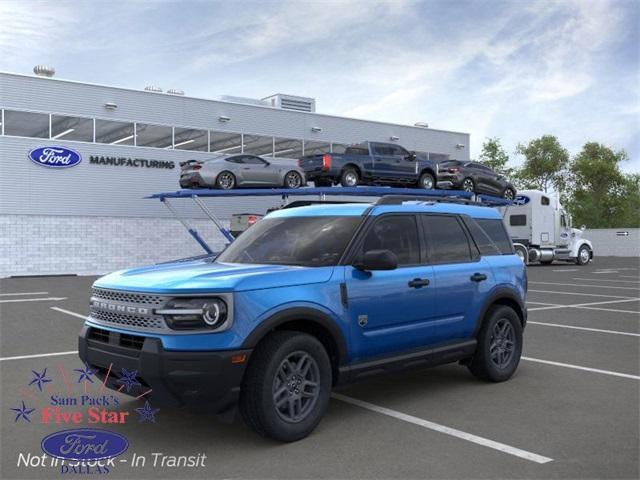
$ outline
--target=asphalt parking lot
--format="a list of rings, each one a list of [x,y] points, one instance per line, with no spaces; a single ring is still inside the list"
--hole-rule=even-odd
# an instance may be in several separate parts
[[[155,423],[135,419],[112,428],[127,437],[131,446],[108,476],[123,478],[639,478],[640,424],[640,258],[598,258],[586,267],[564,264],[529,267],[529,323],[525,331],[524,357],[516,374],[510,381],[496,385],[479,382],[462,367],[451,365],[374,379],[336,390],[327,417],[310,437],[294,444],[280,444],[258,437],[238,420],[225,424],[210,414],[163,409],[156,413]],[[36,465],[43,436],[70,426],[40,423],[39,411],[51,395],[72,391],[77,396],[86,387],[91,394],[100,393],[100,384],[77,383],[75,371],[83,366],[75,353],[78,332],[86,312],[90,286],[95,277],[37,277],[0,279],[1,478],[60,478],[61,466],[18,466],[20,455],[34,454],[29,461]],[[154,457],[206,454],[205,465],[189,467],[153,466]],[[121,409],[133,410],[145,402],[118,394]],[[51,382],[44,384],[42,393],[31,380],[46,368]],[[26,408],[36,407],[30,422],[15,418],[24,401]],[[135,466],[134,454],[147,460],[144,466]]]

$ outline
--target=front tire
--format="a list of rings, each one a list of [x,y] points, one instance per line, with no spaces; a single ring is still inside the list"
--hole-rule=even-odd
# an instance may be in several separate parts
[[[579,249],[578,254],[576,260],[576,264],[581,266],[585,265],[589,263],[591,259],[591,254],[590,250],[587,245],[582,245]]]
[[[468,177],[463,180],[461,187],[462,190],[468,192],[475,192],[475,185],[474,180]]]
[[[290,171],[285,175],[284,182],[284,187],[292,189],[297,189],[301,187],[303,183],[302,176],[296,171]]]
[[[291,442],[299,440],[309,435],[318,425],[328,408],[332,381],[332,370],[328,355],[322,344],[313,336],[295,331],[276,331],[261,342],[254,351],[243,380],[240,401],[240,412],[247,425],[260,435],[280,441]]]
[[[510,307],[502,305],[495,305],[488,310],[477,338],[477,349],[468,366],[471,373],[478,378],[486,381],[499,382],[508,380],[514,373],[519,363],[522,351],[522,325],[516,312]]]
[[[514,200],[515,198],[515,192],[511,187],[510,189],[509,187],[504,190],[503,195],[502,195],[504,199],[509,200]]]
[[[226,189],[224,190],[233,189],[236,185],[236,179],[233,173],[227,171],[223,171],[217,176],[216,181],[216,187],[220,189]]]
[[[421,175],[419,179],[418,186],[419,188],[427,190],[431,190],[435,188],[436,186],[435,177],[431,174],[426,172]]]

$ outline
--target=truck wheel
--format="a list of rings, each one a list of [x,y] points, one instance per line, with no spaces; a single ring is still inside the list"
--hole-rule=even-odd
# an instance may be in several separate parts
[[[430,190],[434,189],[436,186],[435,180],[433,175],[425,172],[420,176],[418,184],[418,187],[423,189]]]
[[[591,255],[590,250],[586,245],[582,245],[579,249],[578,254],[576,258],[576,264],[581,265],[585,265],[589,263],[591,259]]]
[[[224,189],[233,189],[236,184],[236,178],[231,172],[227,171],[222,171],[216,179],[216,184],[217,188]]]
[[[522,245],[519,244],[514,246],[515,253],[519,256],[525,265],[529,264],[528,263],[528,252],[526,248]]]
[[[358,185],[359,181],[359,176],[356,170],[352,168],[346,168],[342,173],[341,177],[340,182],[343,187],[354,187]]]
[[[479,379],[494,382],[500,382],[508,380],[517,369],[522,351],[522,326],[519,318],[515,311],[510,307],[502,305],[495,305],[488,310],[477,338],[477,349],[468,366],[471,373]]]
[[[260,343],[253,353],[243,380],[240,401],[240,412],[247,425],[260,435],[284,442],[291,442],[302,439],[312,432],[324,416],[329,404],[332,381],[332,371],[328,355],[322,344],[313,336],[295,331],[276,331]]]
[[[469,178],[465,178],[462,183],[462,190],[468,192],[474,192],[475,190],[475,185],[473,179]]]

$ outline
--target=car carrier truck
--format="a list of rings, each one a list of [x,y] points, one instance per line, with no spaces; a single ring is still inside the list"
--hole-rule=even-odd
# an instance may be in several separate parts
[[[554,260],[574,262],[580,265],[587,265],[593,258],[593,248],[591,242],[583,237],[585,226],[578,229],[572,227],[571,217],[564,209],[558,199],[544,192],[535,190],[519,191],[512,205],[501,208],[505,225],[512,239],[516,251],[526,264],[531,263],[551,264]]]

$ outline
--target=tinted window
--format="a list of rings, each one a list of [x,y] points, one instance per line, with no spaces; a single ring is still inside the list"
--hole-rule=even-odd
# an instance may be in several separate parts
[[[511,215],[509,220],[510,226],[525,226],[527,223],[527,219],[526,215],[522,214],[518,214],[520,215]]]
[[[345,152],[346,155],[361,155],[368,156],[369,154],[368,149],[361,147],[348,147]]]
[[[314,267],[336,265],[362,218],[358,216],[321,216],[317,217],[302,217],[266,218],[258,222],[245,232],[217,257],[216,261],[222,263],[263,264],[296,265]]]
[[[398,258],[398,265],[410,265],[420,263],[420,247],[415,216],[403,216],[395,215],[382,217],[376,220],[372,227],[367,232],[363,243],[362,252],[384,249],[392,251]]]
[[[41,138],[49,138],[49,114],[4,110],[4,123],[5,121],[4,131],[5,135],[30,137]]]
[[[264,165],[265,161],[262,159],[258,157],[252,156],[247,156],[243,157],[243,162],[240,163],[259,165]]]
[[[373,148],[375,154],[378,155],[393,155],[393,148],[390,147],[385,145],[374,145]]]
[[[231,163],[238,163],[240,164],[245,163],[242,156],[233,156],[235,157],[230,157],[224,160]]]
[[[74,141],[93,142],[93,120],[89,118],[74,117],[59,115],[52,115],[51,122],[51,138],[54,139],[73,140]]]
[[[467,237],[460,223],[456,217],[444,216],[431,216],[423,215],[421,217],[425,231],[427,240],[427,244],[430,256],[430,263],[440,264],[445,263],[450,263],[467,262],[471,260],[471,253]]]
[[[550,203],[550,199],[548,197],[542,196],[541,199],[541,205],[549,205]]]
[[[402,147],[398,146],[391,146],[390,149],[392,153],[391,154],[395,156],[398,156],[405,157],[409,155],[409,152]]]
[[[513,248],[512,243],[508,235],[501,219],[475,219],[476,223],[481,227],[491,241],[498,249],[501,254],[513,254]]]

